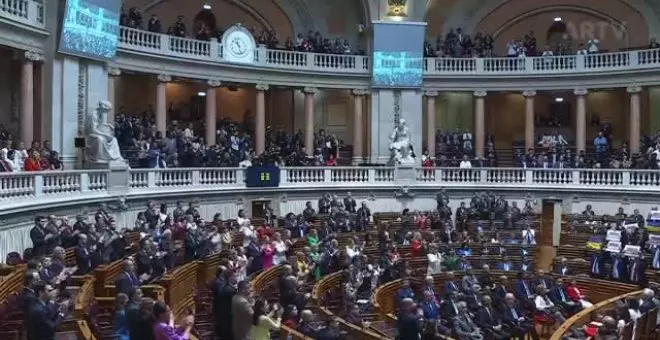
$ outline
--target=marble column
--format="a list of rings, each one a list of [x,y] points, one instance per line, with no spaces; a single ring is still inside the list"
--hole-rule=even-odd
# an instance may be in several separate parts
[[[574,94],[576,97],[576,148],[578,153],[582,151],[586,151],[586,96],[588,93],[588,89],[575,89]]]
[[[627,88],[627,91],[630,95],[630,113],[629,117],[630,120],[629,125],[630,129],[629,138],[629,146],[631,153],[635,153],[639,152],[640,144],[640,118],[641,104],[640,99],[642,88],[641,86],[631,86]]]
[[[314,126],[315,116],[314,107],[315,103],[314,100],[314,96],[318,89],[310,87],[303,88],[303,91],[305,96],[304,99],[305,121],[305,133],[304,140],[305,152],[309,155],[314,155]]]
[[[217,141],[216,140],[217,136],[216,132],[217,118],[217,105],[216,92],[217,88],[221,86],[221,81],[213,79],[207,81],[208,87],[206,91],[205,102],[205,139],[208,145],[216,145]]]
[[[485,137],[485,100],[487,93],[486,91],[475,91],[473,94],[475,98],[475,120],[474,124],[475,128],[475,152],[478,157],[484,157]]]
[[[427,138],[426,147],[429,153],[429,157],[434,161],[436,157],[436,134],[437,130],[436,123],[436,98],[438,95],[438,91],[434,90],[428,90],[423,93],[427,99]]]
[[[363,105],[364,101],[363,99],[367,92],[366,90],[360,89],[354,89],[352,92],[354,100],[354,111],[353,116],[354,120],[353,125],[353,151],[352,162],[354,166],[360,164],[364,161],[363,154],[365,138],[363,128]]]
[[[157,95],[156,116],[156,123],[157,131],[161,132],[162,136],[165,137],[167,128],[167,83],[172,80],[171,76],[163,74],[158,75]]]
[[[525,151],[530,149],[534,149],[535,145],[535,111],[534,102],[536,91],[534,90],[526,90],[522,92],[525,99]]]
[[[121,69],[114,67],[108,67],[108,99],[112,104],[112,109],[108,113],[107,119],[109,124],[114,124],[115,118],[115,111],[117,107],[117,83],[121,74]]]
[[[268,90],[270,85],[261,83],[256,85],[256,105],[255,128],[255,151],[256,155],[260,155],[265,152],[265,141],[266,123],[265,94]]]
[[[20,123],[20,137],[26,146],[30,146],[34,138],[34,63],[43,60],[43,56],[41,54],[31,51],[25,51],[23,61],[22,59],[21,80],[20,113],[21,114]]]

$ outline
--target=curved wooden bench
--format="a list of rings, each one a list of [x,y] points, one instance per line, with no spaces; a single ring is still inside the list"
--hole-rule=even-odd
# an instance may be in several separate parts
[[[258,274],[251,282],[252,287],[255,295],[271,300],[277,297],[272,295],[273,291],[274,287],[279,294],[279,285],[278,287],[279,278],[282,268],[281,266],[275,266]],[[313,340],[313,339],[305,336],[301,333],[289,327],[282,324],[280,329],[281,333],[281,339],[286,339],[289,337],[294,340]]]
[[[193,261],[176,268],[171,272],[167,274],[159,281],[159,286],[164,287],[164,300],[170,307],[174,315],[177,320],[187,312],[194,314],[195,306],[195,293],[198,286],[198,273],[199,261]]]
[[[641,295],[642,290],[639,290],[630,292],[606,299],[603,300],[589,308],[587,308],[574,315],[565,321],[551,336],[550,340],[561,340],[568,331],[574,326],[581,326],[588,323],[592,314],[592,313],[606,309],[611,309],[616,302],[620,300],[628,297]]]
[[[311,295],[313,300],[318,304],[320,313],[322,313],[327,319],[336,319],[341,327],[342,331],[346,332],[350,338],[370,340],[381,340],[388,338],[375,332],[368,328],[365,328],[348,322],[334,313],[328,307],[324,305],[324,297],[326,293],[335,288],[342,289],[343,276],[342,278],[343,271],[339,271],[325,276],[315,284]]]

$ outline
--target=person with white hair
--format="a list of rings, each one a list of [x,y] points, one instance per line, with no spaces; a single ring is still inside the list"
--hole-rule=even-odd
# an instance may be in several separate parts
[[[655,295],[653,290],[649,288],[645,288],[642,293],[639,310],[643,313],[647,313],[648,312],[656,307],[656,305],[654,301],[654,295]]]

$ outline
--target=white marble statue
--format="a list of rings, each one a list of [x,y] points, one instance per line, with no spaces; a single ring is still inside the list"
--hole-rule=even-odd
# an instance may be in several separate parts
[[[412,152],[410,139],[411,133],[404,119],[400,119],[398,125],[393,130],[390,136],[391,143],[389,147],[392,152],[392,161],[395,165],[406,164],[415,164],[415,159]]]
[[[119,146],[117,140],[114,135],[114,126],[107,123],[107,117],[108,113],[112,108],[112,104],[108,101],[100,101],[97,108],[92,111],[87,117],[86,132],[86,150],[85,148],[86,161],[97,163],[109,163],[115,161],[125,161],[121,155]]]

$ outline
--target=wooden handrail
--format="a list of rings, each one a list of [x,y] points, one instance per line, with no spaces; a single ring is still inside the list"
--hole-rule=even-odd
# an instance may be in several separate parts
[[[592,313],[601,309],[606,308],[620,300],[633,296],[642,295],[643,290],[636,291],[613,297],[595,304],[591,307],[585,309],[574,315],[565,321],[551,336],[550,340],[561,340],[566,332],[572,327],[581,322],[589,318]]]
[[[282,268],[282,266],[275,266],[261,272],[251,281],[252,287],[255,292],[260,292],[266,288],[266,285],[270,283],[270,279],[273,278],[277,279]],[[281,324],[280,328],[282,332],[282,338],[286,339],[289,335],[295,340],[313,340],[312,338],[308,337],[294,329],[291,328],[283,324]]]

